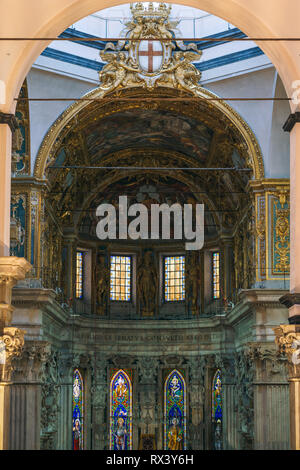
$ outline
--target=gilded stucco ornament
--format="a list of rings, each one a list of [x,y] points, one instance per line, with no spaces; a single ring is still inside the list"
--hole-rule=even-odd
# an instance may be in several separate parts
[[[174,88],[179,88],[196,93],[201,74],[192,63],[200,60],[203,52],[198,50],[195,44],[191,44],[187,47],[182,42],[173,40],[178,22],[169,22],[169,15],[172,8],[161,3],[156,9],[151,2],[148,8],[137,2],[136,6],[131,5],[132,21],[126,23],[126,27],[123,31],[125,38],[118,41],[117,46],[112,43],[107,44],[105,50],[100,52],[101,60],[106,63],[99,74],[100,82],[99,89],[104,95],[120,87],[142,86],[151,90],[155,87],[161,85]],[[176,46],[181,51],[172,53]],[[107,52],[111,49],[115,52]]]
[[[300,325],[281,325],[273,330],[276,336],[275,341],[281,352],[286,355],[288,360],[289,376],[290,379],[300,379]]]

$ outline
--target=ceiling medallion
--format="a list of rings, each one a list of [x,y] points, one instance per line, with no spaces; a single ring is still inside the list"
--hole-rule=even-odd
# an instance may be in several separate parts
[[[151,90],[155,87],[162,86],[187,90],[197,95],[197,91],[201,89],[199,82],[201,74],[192,62],[199,61],[202,55],[202,51],[198,50],[197,45],[193,43],[188,45],[179,40],[175,40],[175,32],[179,21],[168,21],[171,9],[161,2],[156,9],[151,2],[148,8],[141,3],[131,6],[132,20],[125,24],[125,28],[122,32],[123,38],[116,44],[108,42],[104,50],[100,52],[101,59],[105,64],[99,74],[100,82],[99,90],[103,96],[107,93],[113,91],[118,88],[135,87],[139,86]]]

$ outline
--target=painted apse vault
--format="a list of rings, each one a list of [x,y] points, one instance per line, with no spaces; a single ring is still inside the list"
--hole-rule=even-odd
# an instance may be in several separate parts
[[[16,115],[19,124],[13,143],[11,222],[11,255],[26,257],[33,266],[31,273],[13,291],[14,325],[26,325],[25,346],[14,375],[25,369],[25,380],[34,388],[38,385],[26,364],[33,360],[40,381],[41,419],[32,417],[32,429],[39,429],[36,447],[44,449],[156,450],[288,448],[288,382],[285,367],[286,359],[275,350],[272,328],[286,321],[287,308],[278,301],[288,289],[289,269],[289,178],[265,178],[263,155],[254,132],[236,110],[203,86],[199,66],[203,53],[199,44],[175,39],[181,20],[171,18],[171,5],[132,4],[120,40],[104,44],[100,54],[102,64],[98,86],[85,96],[96,100],[75,102],[60,115],[44,136],[34,164],[30,151],[30,118],[28,102],[19,100]],[[183,240],[99,240],[96,236],[96,206],[108,202],[117,207],[119,195],[127,195],[129,204],[141,202],[150,208],[152,204],[205,204],[205,245],[198,253],[185,252]],[[26,80],[20,92],[20,98],[28,96]]]

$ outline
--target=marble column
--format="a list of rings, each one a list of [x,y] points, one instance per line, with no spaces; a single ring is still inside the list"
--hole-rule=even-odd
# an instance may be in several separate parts
[[[11,299],[12,288],[18,280],[23,279],[28,271],[30,270],[31,266],[24,258],[9,257],[10,251],[10,209],[11,187],[11,150],[12,132],[17,126],[15,118],[13,115],[2,113],[0,111],[0,159],[1,163],[0,180],[0,334],[2,334],[4,327],[8,327],[11,323],[12,314]]]
[[[18,280],[23,279],[31,267],[29,263],[23,258],[9,257],[10,251],[10,209],[11,187],[11,157],[12,131],[16,129],[17,125],[15,117],[12,115],[0,112],[0,159],[1,163],[0,180],[0,357],[0,450],[12,448],[12,443],[15,438],[15,429],[12,420],[11,412],[14,405],[15,395],[12,386],[12,375],[14,359],[21,355],[24,345],[24,332],[16,328],[10,327],[12,318],[13,309],[11,303],[12,288]]]
[[[64,243],[67,248],[67,256],[66,263],[67,265],[65,269],[66,274],[67,278],[66,283],[66,290],[65,294],[70,306],[75,298],[75,293],[76,271],[76,256],[77,236],[73,233],[69,233],[64,236]]]
[[[10,250],[10,209],[11,187],[11,157],[12,135],[12,131],[16,129],[17,125],[15,117],[12,115],[0,112],[0,159],[1,163],[0,180],[0,256],[9,256]]]
[[[274,329],[276,336],[276,342],[279,347],[280,351],[286,354],[288,360],[289,382],[290,412],[290,444],[292,450],[300,450],[300,325],[280,325],[279,327]]]
[[[157,407],[158,399],[157,391],[159,359],[145,356],[138,359],[137,363],[139,376],[138,391],[139,402],[138,400],[139,410],[138,423],[140,430],[140,437],[139,448],[143,448],[145,438],[149,444],[149,449],[157,447],[156,437],[159,426],[158,417],[158,411]]]
[[[109,432],[107,420],[107,415],[106,411],[109,404],[108,399],[107,367],[108,363],[107,358],[101,353],[95,353],[93,360],[93,369],[92,386],[91,390],[92,394],[92,450],[103,450],[107,447]]]
[[[280,348],[288,355],[289,371],[290,405],[290,438],[291,448],[295,450],[300,450],[300,368],[297,357],[297,351],[299,351],[300,342],[300,246],[299,242],[300,236],[300,143],[300,112],[296,112],[289,116],[283,128],[285,131],[290,133],[290,293],[283,296],[280,300],[289,310],[289,325],[282,325],[278,328],[274,330],[276,334],[276,341]]]
[[[204,403],[205,395],[204,374],[204,370],[206,366],[205,357],[196,357],[194,358],[189,358],[188,362],[189,368],[189,375],[190,379],[188,388],[189,392],[189,398],[190,412],[187,429],[188,435],[188,445],[190,445],[193,450],[204,450]]]
[[[11,387],[12,383],[11,379],[13,367],[13,360],[21,355],[24,347],[24,332],[16,328],[8,328],[3,328],[3,334],[0,338],[0,415],[0,450],[6,450],[10,448],[10,441],[12,433],[12,428],[10,408],[11,400]]]
[[[11,304],[12,288],[17,281],[24,278],[31,266],[25,259],[21,258],[2,256],[0,259],[0,449],[9,449],[11,444],[12,432],[12,426],[10,410],[11,410],[11,404],[13,359],[19,356],[23,350],[24,342],[24,331],[17,328],[10,327],[12,316],[13,308]]]
[[[2,371],[2,380],[0,384],[0,396],[1,404],[4,408],[4,413],[1,413],[0,436],[0,449],[13,450],[38,450],[40,446],[41,399],[41,389],[43,365],[49,355],[50,350],[48,342],[40,341],[28,341],[24,346],[24,332],[16,328],[4,328],[4,334],[1,338],[6,347],[6,352],[5,363],[1,365]]]
[[[251,355],[255,364],[254,374],[254,450],[285,450],[289,449],[289,387],[287,379],[286,363],[286,359],[282,354],[278,354],[274,343],[257,342],[251,344]]]
[[[238,449],[238,417],[236,399],[236,387],[235,374],[234,359],[229,357],[223,358],[220,361],[216,356],[216,367],[221,370],[222,384],[223,412],[222,435],[222,448],[225,450],[233,450]]]

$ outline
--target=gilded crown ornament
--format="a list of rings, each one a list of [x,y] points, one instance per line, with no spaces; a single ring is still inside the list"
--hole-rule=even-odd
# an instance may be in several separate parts
[[[151,1],[151,4],[150,2],[148,8],[142,4],[144,3],[139,2],[134,5],[135,4],[131,4],[130,7],[131,13],[133,18],[136,19],[139,17],[144,17],[142,18],[151,17],[168,18],[171,11],[171,5],[167,6],[166,4],[162,3],[161,2],[157,8],[156,9]]]
[[[175,30],[180,21],[168,21],[171,9],[161,2],[156,9],[151,2],[147,8],[140,3],[131,6],[132,20],[124,24],[125,28],[122,32],[122,37],[117,44],[108,42],[104,50],[100,52],[100,56],[105,65],[99,74],[100,82],[99,90],[102,92],[102,96],[119,88],[142,87],[151,90],[155,87],[161,86],[182,89],[191,92],[196,95],[200,92],[201,88],[199,84],[201,74],[193,63],[199,61],[203,51],[199,51],[196,44],[186,44],[175,38]]]

